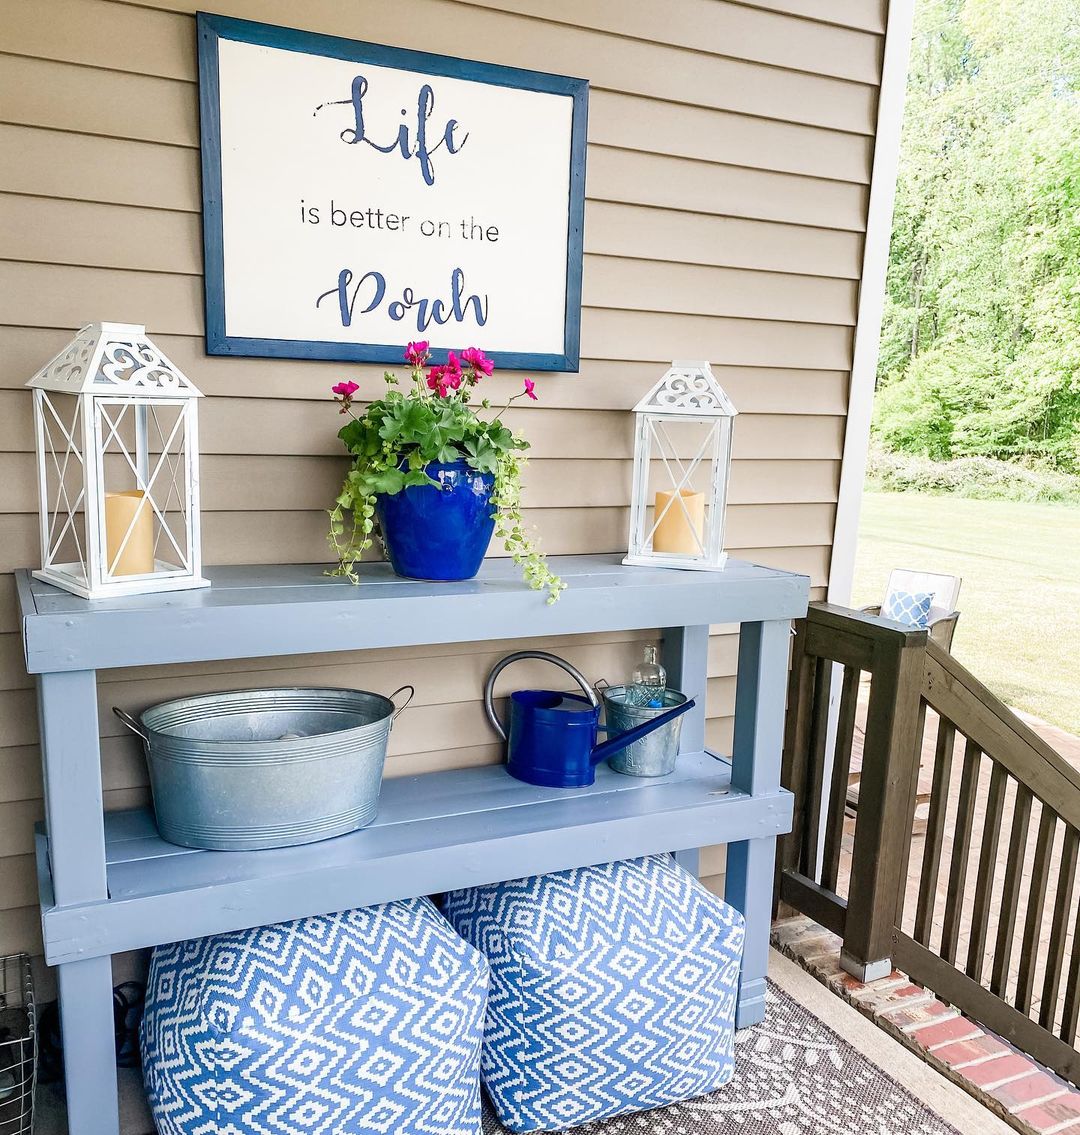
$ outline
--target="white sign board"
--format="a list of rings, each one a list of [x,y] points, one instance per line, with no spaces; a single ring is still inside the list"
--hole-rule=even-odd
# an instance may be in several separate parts
[[[208,352],[218,354],[400,362],[404,342],[427,338],[436,351],[478,345],[504,367],[574,370],[578,369],[587,82],[199,14],[199,28]]]

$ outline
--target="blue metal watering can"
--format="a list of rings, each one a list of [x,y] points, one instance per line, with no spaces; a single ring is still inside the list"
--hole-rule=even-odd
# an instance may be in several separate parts
[[[544,787],[584,787],[594,783],[596,765],[694,707],[694,699],[689,699],[673,709],[597,745],[598,732],[611,732],[599,724],[600,706],[593,688],[576,668],[561,658],[542,651],[520,651],[505,657],[492,669],[485,686],[485,709],[493,728],[507,743],[507,771],[518,779]],[[521,659],[539,659],[558,665],[575,679],[584,693],[570,694],[545,690],[523,690],[512,693],[509,698],[510,714],[508,731],[495,713],[493,694],[496,679],[505,667]]]

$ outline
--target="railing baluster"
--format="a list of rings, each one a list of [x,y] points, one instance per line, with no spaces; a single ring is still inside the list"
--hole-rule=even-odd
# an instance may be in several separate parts
[[[861,670],[852,666],[844,666],[829,801],[829,812],[823,858],[822,885],[833,892],[837,888],[845,819],[848,786]]]
[[[1066,1043],[1075,1044],[1080,1013],[1080,905],[1078,905],[1074,927],[1070,961],[1066,983],[1060,1036]]]
[[[1067,924],[1073,898],[1080,840],[1080,832],[1070,826],[1066,826],[1057,884],[1049,947],[1047,954],[1039,1021],[1043,1028],[1052,1030],[1055,1022],[1067,933]]]
[[[1026,859],[1030,817],[1033,795],[1026,786],[1017,782],[1008,857],[1009,870],[1005,871],[991,978],[991,992],[1003,999],[1006,995],[1006,987],[1010,974],[1018,908],[1024,863]]]
[[[959,794],[942,935],[941,956],[950,963],[955,963],[974,823],[974,815],[981,762],[981,751],[975,743],[967,739]]]
[[[913,759],[911,766],[908,789],[908,821],[905,829],[907,844],[902,859],[902,866],[897,876],[897,893],[895,901],[895,921],[897,928],[904,925],[907,902],[907,889],[910,858],[910,847],[917,807],[918,782],[921,768],[921,758],[926,727],[927,702],[920,696],[917,702],[913,747]]]
[[[1041,935],[1051,856],[1057,820],[1057,816],[1047,804],[1043,803],[1027,904],[1019,973],[1014,1004],[1021,1012],[1030,1013],[1039,943]]]
[[[925,945],[929,945],[933,923],[945,822],[951,778],[953,753],[955,742],[955,726],[939,715],[935,759],[928,819],[924,847],[914,933],[916,940]]]
[[[822,795],[824,790],[824,777],[832,672],[832,662],[825,658],[816,658],[809,756],[808,781],[808,804],[803,835],[802,872],[811,878],[817,878],[817,853],[819,844]]]
[[[973,980],[981,982],[990,906],[997,863],[997,856],[1007,774],[1003,766],[993,761],[976,878],[976,885],[966,971]]]

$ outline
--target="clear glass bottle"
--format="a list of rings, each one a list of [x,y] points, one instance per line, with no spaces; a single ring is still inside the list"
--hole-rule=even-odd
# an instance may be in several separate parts
[[[644,650],[643,660],[635,667],[628,690],[628,699],[631,704],[653,708],[662,708],[667,682],[667,676],[664,668],[658,661],[657,646],[646,646]]]

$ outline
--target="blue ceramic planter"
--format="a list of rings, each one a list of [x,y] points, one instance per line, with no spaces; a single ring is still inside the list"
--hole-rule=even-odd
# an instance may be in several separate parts
[[[398,575],[424,580],[447,581],[470,579],[477,574],[493,534],[494,520],[491,500],[495,475],[474,471],[463,459],[452,463],[431,463],[426,470],[441,486],[411,486],[396,494],[376,496],[376,512],[392,567]]]

